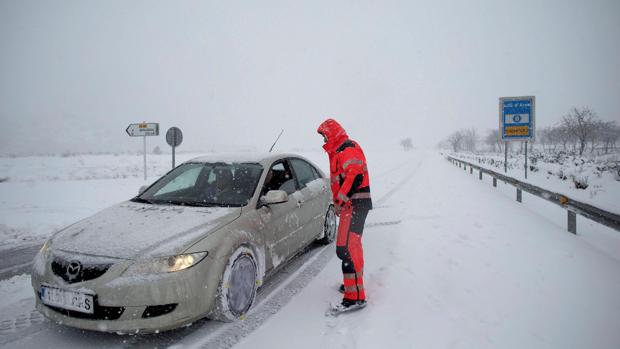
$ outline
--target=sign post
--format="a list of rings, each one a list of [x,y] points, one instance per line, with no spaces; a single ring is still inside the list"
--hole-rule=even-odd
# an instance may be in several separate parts
[[[528,141],[534,140],[535,130],[535,96],[526,96],[522,97],[503,97],[499,98],[499,124],[501,140],[505,142],[505,159],[504,168],[507,173],[507,146],[509,141],[521,141],[525,142],[525,163],[524,167],[525,173],[525,179],[527,179],[527,151]]]
[[[132,137],[143,137],[143,147],[144,169],[144,180],[146,181],[147,177],[146,154],[146,136],[159,136],[159,123],[149,123],[143,122],[141,123],[130,124],[126,129],[127,134]]]
[[[175,167],[175,148],[181,144],[183,139],[183,135],[180,129],[176,127],[173,127],[169,128],[166,134],[166,141],[172,148],[172,169],[176,168]]]

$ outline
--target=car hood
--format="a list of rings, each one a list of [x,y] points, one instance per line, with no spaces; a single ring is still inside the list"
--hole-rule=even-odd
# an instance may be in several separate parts
[[[167,256],[181,253],[195,242],[221,227],[233,221],[241,215],[241,208],[208,207],[190,207],[144,204],[127,201],[108,208],[90,217],[76,223],[55,234],[51,242],[52,249],[91,255],[130,259],[158,256]]]

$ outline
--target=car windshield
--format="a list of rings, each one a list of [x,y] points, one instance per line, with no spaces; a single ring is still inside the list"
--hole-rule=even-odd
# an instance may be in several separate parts
[[[216,163],[186,163],[179,166],[160,179],[145,191],[131,201],[154,204],[163,204],[193,206],[243,206],[247,204],[254,192],[263,169],[261,165],[256,163],[238,163],[234,164]]]

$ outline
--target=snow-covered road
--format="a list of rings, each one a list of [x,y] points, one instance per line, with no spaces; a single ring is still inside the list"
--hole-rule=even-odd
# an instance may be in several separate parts
[[[620,348],[620,262],[577,236],[567,233],[562,225],[547,219],[544,208],[536,212],[516,203],[513,198],[458,170],[436,154],[424,154],[418,171],[368,217],[368,222],[400,220],[400,224],[380,226],[366,231],[364,236],[366,281],[369,306],[363,311],[327,319],[324,314],[329,302],[339,298],[336,288],[340,281],[340,264],[335,258],[295,299],[259,329],[245,339],[237,348],[574,348]]]
[[[334,255],[333,247],[312,249],[285,269],[263,293],[261,301],[244,322],[226,325],[205,321],[194,324],[191,328],[152,336],[120,336],[71,330],[45,321],[32,308],[33,299],[28,276],[24,275],[0,282],[0,341],[0,346],[10,348],[103,347],[107,348],[126,347],[222,348],[233,346],[237,348],[417,348],[620,348],[620,252],[594,246],[584,236],[594,239],[588,225],[580,226],[580,236],[568,234],[553,205],[530,204],[524,196],[524,204],[517,204],[510,193],[456,169],[435,152],[410,152],[391,156],[368,154],[376,209],[369,215],[364,236],[366,285],[370,305],[362,311],[328,319],[324,314],[329,303],[342,297],[336,289],[341,281],[340,262]],[[620,242],[619,234],[606,234],[607,241]]]

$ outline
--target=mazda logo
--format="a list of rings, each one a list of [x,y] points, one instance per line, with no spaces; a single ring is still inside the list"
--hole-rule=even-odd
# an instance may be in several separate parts
[[[70,281],[74,279],[78,276],[81,271],[82,267],[82,264],[78,261],[71,261],[67,267],[66,270],[66,275]]]

